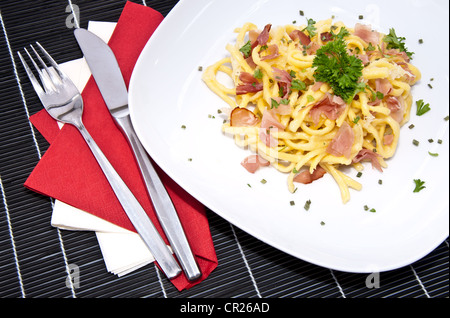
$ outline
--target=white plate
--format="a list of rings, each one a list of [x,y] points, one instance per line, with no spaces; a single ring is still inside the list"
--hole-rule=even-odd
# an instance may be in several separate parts
[[[157,164],[182,187],[205,205],[230,222],[259,239],[285,252],[312,263],[337,270],[367,273],[395,269],[414,262],[427,254],[448,237],[449,187],[449,122],[442,119],[449,114],[448,39],[449,5],[447,1],[416,0],[394,1],[340,1],[324,0],[312,2],[305,1],[271,0],[250,1],[240,0],[182,0],[170,13],[156,31],[144,49],[136,65],[130,84],[130,99],[131,117],[139,138]],[[430,104],[432,110],[421,117],[416,117],[414,104],[410,122],[416,126],[410,130],[408,124],[402,128],[399,147],[395,156],[388,162],[389,166],[382,174],[367,166],[359,180],[364,188],[360,191],[351,191],[351,201],[344,205],[335,181],[328,175],[308,186],[300,186],[294,195],[287,190],[286,176],[272,168],[264,168],[251,175],[239,163],[249,152],[236,146],[231,137],[221,134],[222,119],[216,110],[227,105],[202,83],[199,66],[206,67],[226,55],[225,45],[235,39],[234,29],[249,21],[263,28],[264,24],[284,25],[296,20],[298,24],[305,24],[307,18],[322,20],[333,16],[351,28],[358,21],[369,25],[385,34],[394,26],[398,36],[404,36],[409,50],[415,52],[413,62],[422,72],[422,80],[413,90],[414,100],[422,99]],[[414,184],[413,179],[425,180],[426,189],[413,194]],[[311,200],[311,208],[307,212],[303,207],[306,200]],[[365,210],[364,205],[377,209],[375,214]],[[420,142],[419,147],[412,144],[413,138]],[[440,154],[436,157],[429,156],[428,151]],[[267,184],[261,184],[260,179],[267,179]],[[305,16],[300,16],[299,10],[304,11]]]

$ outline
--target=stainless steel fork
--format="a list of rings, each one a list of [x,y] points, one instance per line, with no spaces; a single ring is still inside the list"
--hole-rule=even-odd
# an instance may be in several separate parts
[[[128,216],[130,220],[156,260],[161,268],[168,278],[173,278],[177,276],[181,273],[181,269],[169,249],[148,217],[146,213],[132,193],[107,159],[86,129],[82,121],[83,105],[83,101],[80,93],[71,80],[63,73],[58,65],[42,46],[37,42],[35,42],[50,65],[47,65],[32,45],[30,46],[36,57],[41,67],[40,68],[26,48],[24,49],[35,68],[41,82],[39,82],[21,54],[17,52],[20,59],[33,86],[40,100],[49,114],[55,119],[61,122],[74,125],[81,133],[104,173],[120,203]]]

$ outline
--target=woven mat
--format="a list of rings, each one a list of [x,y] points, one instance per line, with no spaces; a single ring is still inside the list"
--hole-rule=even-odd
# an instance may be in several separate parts
[[[51,199],[29,191],[23,187],[23,183],[48,147],[47,141],[29,124],[28,117],[43,108],[26,79],[15,52],[33,42],[45,43],[46,48],[60,63],[82,57],[81,52],[74,43],[73,30],[66,26],[71,23],[69,3],[79,8],[80,26],[86,28],[89,20],[116,22],[126,1],[82,0],[63,1],[49,0],[27,2],[26,6],[20,1],[1,1],[0,56],[0,269],[0,298],[72,298],[150,297],[155,298],[301,298],[305,297],[316,298],[443,298],[448,297],[448,239],[424,258],[409,266],[380,274],[378,288],[368,288],[366,284],[367,274],[344,273],[316,266],[288,255],[254,238],[210,211],[208,216],[219,263],[218,267],[207,280],[191,289],[179,292],[158,271],[153,264],[120,278],[107,272],[94,233],[57,230],[49,225],[53,206]],[[134,1],[148,5],[166,15],[178,1],[148,1]],[[70,264],[76,264],[80,279],[77,286],[67,287],[67,269]]]

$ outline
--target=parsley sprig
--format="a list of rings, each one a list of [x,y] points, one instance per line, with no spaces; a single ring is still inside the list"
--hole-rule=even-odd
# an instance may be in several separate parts
[[[317,30],[315,26],[316,22],[312,19],[307,19],[307,25],[302,31],[302,32],[306,30],[311,38],[315,36],[318,33],[316,32]]]
[[[251,42],[250,40],[246,42],[239,50],[242,54],[243,52],[244,57],[247,58],[250,56],[251,50]]]
[[[409,52],[405,45],[405,37],[401,37],[397,36],[394,28],[390,28],[389,33],[390,34],[385,35],[383,39],[384,42],[387,43],[387,49],[397,49],[402,52],[405,52],[409,58],[412,58],[413,52]]]
[[[424,186],[425,183],[426,182],[419,179],[415,179],[413,180],[415,184],[415,190],[414,188],[413,192],[418,192],[427,187]]]
[[[313,67],[317,67],[314,74],[316,81],[327,82],[333,90],[334,94],[343,98],[346,102],[350,101],[361,87],[361,83],[358,82],[362,74],[363,65],[361,60],[354,56],[347,53],[347,47],[344,38],[350,33],[344,28],[342,28],[338,34],[333,34],[333,40],[323,46],[316,52],[316,56],[313,61]]]

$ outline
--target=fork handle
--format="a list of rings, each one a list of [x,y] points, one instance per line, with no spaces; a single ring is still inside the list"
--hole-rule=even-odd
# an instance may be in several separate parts
[[[139,166],[149,194],[153,204],[155,211],[173,250],[179,261],[183,269],[188,280],[193,281],[197,279],[202,275],[196,262],[175,208],[172,201],[151,162],[149,157],[138,138],[134,130],[129,114],[121,117],[115,117],[116,121],[126,136],[132,148]]]
[[[169,249],[142,207],[108,160],[89,133],[83,123],[78,123],[76,126],[84,138],[106,177],[119,201],[138,233],[146,244],[159,266],[169,279],[176,277],[181,273],[181,269]]]

